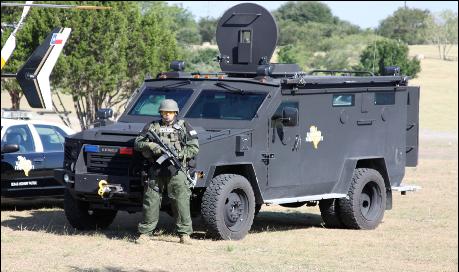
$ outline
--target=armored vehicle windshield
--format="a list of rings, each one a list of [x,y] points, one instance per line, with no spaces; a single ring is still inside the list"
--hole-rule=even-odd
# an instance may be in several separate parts
[[[141,116],[146,116],[159,117],[159,111],[158,111],[161,101],[165,99],[171,99],[175,100],[178,104],[180,110],[181,110],[192,94],[194,90],[187,88],[147,88],[142,94],[130,111],[128,115]]]
[[[249,92],[241,90],[233,90],[225,91],[208,89],[202,91],[199,96],[193,104],[185,117],[190,118],[218,119],[225,120],[252,120],[257,112],[260,106],[266,97],[266,93],[256,92]]]

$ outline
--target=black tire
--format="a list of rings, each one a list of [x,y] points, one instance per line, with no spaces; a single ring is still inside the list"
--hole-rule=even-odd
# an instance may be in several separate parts
[[[64,206],[65,214],[70,224],[75,228],[79,230],[87,230],[104,229],[108,227],[113,221],[116,216],[117,212],[116,210],[105,210],[99,209],[89,210],[87,204],[73,198],[72,194],[67,190],[65,190],[64,197]]]
[[[364,168],[359,168],[354,170],[351,184],[348,193],[348,197],[339,199],[340,213],[341,220],[346,227],[354,229],[374,229],[379,225],[383,218],[386,204],[386,192],[384,180],[380,173],[374,169]]]
[[[325,227],[330,228],[343,228],[344,226],[342,222],[341,221],[339,213],[340,213],[339,203],[338,199],[324,199],[320,201],[319,202],[319,207],[321,214],[323,220],[325,224]]]
[[[255,199],[252,187],[247,179],[243,176],[232,174],[222,174],[213,178],[210,184],[204,194],[201,207],[201,211],[204,220],[208,228],[208,233],[215,238],[227,240],[238,240],[243,239],[250,229],[253,222],[255,211]]]

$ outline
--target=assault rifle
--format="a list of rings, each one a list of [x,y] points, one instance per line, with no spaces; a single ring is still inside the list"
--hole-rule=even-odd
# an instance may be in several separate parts
[[[196,184],[196,175],[194,179],[190,175],[187,168],[183,166],[181,162],[175,149],[173,149],[163,142],[157,134],[156,132],[152,131],[148,131],[145,135],[150,141],[158,144],[163,153],[163,155],[155,161],[160,165],[164,162],[164,161],[169,160],[174,167],[179,171],[181,171],[185,174],[190,187],[194,187]]]

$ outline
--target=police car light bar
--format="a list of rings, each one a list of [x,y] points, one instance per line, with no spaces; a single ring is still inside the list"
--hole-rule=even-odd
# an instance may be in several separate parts
[[[30,120],[32,119],[34,115],[32,112],[26,111],[10,111],[2,109],[1,112],[1,118],[10,119],[17,119],[26,120]]]

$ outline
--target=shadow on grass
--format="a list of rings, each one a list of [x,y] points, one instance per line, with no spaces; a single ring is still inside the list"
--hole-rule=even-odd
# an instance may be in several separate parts
[[[71,270],[69,271],[79,272],[96,271],[100,271],[100,269],[98,268],[81,268],[73,266],[69,266],[69,267]],[[102,268],[102,271],[113,272],[123,272],[127,271],[126,269],[122,268],[121,268],[110,266]],[[140,272],[168,272],[165,270],[157,269],[153,270],[136,269],[135,271]],[[127,270],[130,271],[131,271],[131,269]]]
[[[301,212],[293,211],[295,212],[275,212],[267,211],[265,212],[261,211],[255,218],[250,233],[258,233],[268,231],[286,231],[296,229],[304,229],[314,227],[322,227],[322,219],[320,215]]]
[[[70,235],[105,236],[110,239],[119,239],[134,242],[137,236],[137,224],[142,220],[142,213],[129,214],[126,212],[119,212],[114,221],[108,228],[103,230],[81,231],[75,229],[68,223],[63,208],[57,208],[49,210],[31,210],[24,213],[6,212],[6,218],[2,219],[1,226],[17,231],[24,231],[22,230],[52,233],[58,235]],[[320,215],[297,212],[273,212],[269,211],[265,212],[261,211],[255,218],[250,233],[272,232],[287,231],[297,229],[304,229],[312,227],[320,227],[322,223]],[[166,213],[161,212],[156,234],[160,236],[164,235],[175,236],[175,220]],[[192,219],[194,232],[192,236],[195,239],[213,239],[207,235],[206,228],[202,217],[196,217]]]
[[[47,208],[63,208],[63,198],[40,198],[38,199],[2,199],[1,204],[1,211],[20,211],[36,209]]]

